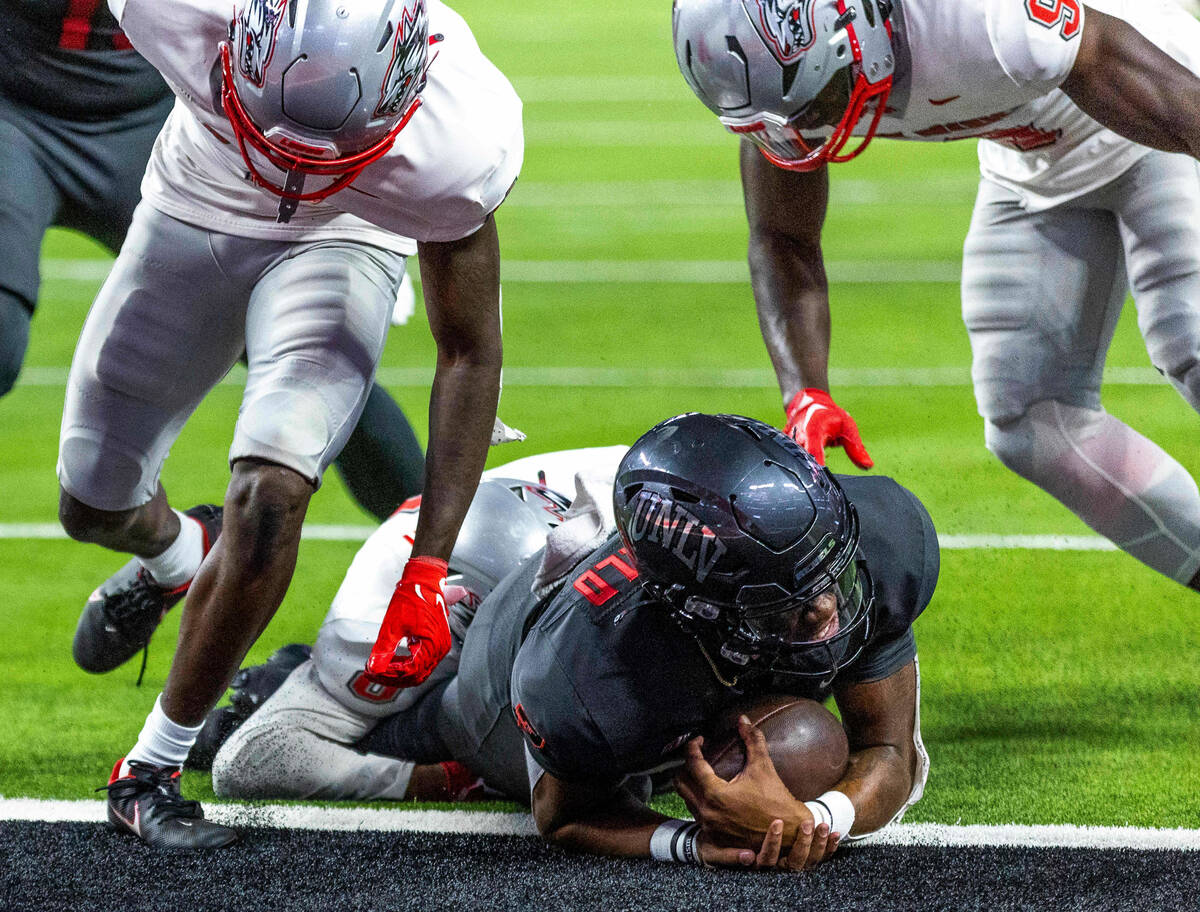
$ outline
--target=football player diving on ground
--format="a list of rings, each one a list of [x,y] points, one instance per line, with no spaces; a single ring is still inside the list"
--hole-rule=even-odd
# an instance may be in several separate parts
[[[471,778],[417,765],[455,762],[514,800],[529,802],[541,834],[559,845],[594,853],[722,865],[802,869],[822,862],[844,841],[877,831],[921,797],[929,766],[919,728],[919,679],[912,623],[932,598],[940,563],[936,533],[916,497],[887,477],[833,477],[787,436],[756,420],[689,413],[657,425],[636,443],[602,484],[600,472],[579,479],[567,520],[547,534],[516,500],[481,488],[451,560],[478,595],[480,527],[521,529],[523,542],[545,537],[545,548],[523,560],[472,611],[469,598],[457,602],[456,647],[425,685],[401,692],[364,686],[355,659],[371,640],[387,594],[373,565],[400,560],[383,527],[356,557],[311,656],[221,747],[212,766],[217,794],[241,797],[395,798],[430,795],[414,787],[414,770],[457,799]],[[742,726],[752,761],[730,782],[714,776],[694,739],[714,719],[753,695],[782,694],[836,700],[852,752],[845,776],[816,803],[794,800],[757,744],[757,731]],[[682,766],[677,784],[698,823],[669,819],[647,807],[647,773]]]
[[[842,445],[860,468],[872,465],[853,421],[829,396],[830,311],[821,239],[830,194],[828,164],[851,160],[876,136],[930,142],[977,137],[982,177],[962,262],[962,308],[973,351],[973,381],[988,448],[1009,468],[1038,485],[1132,556],[1181,584],[1200,590],[1200,492],[1187,470],[1161,448],[1104,410],[1100,394],[1105,360],[1128,288],[1137,303],[1139,327],[1153,364],[1194,409],[1200,410],[1200,100],[1200,22],[1164,0],[675,0],[674,43],[680,70],[695,93],[742,142],[739,162],[750,229],[749,260],[759,320],[785,402],[788,431],[819,458],[827,445]]]
[[[307,504],[364,410],[408,255],[419,251],[426,309],[437,350],[421,520],[370,664],[374,677],[393,686],[423,681],[451,644],[441,593],[448,555],[481,473],[495,424],[500,377],[499,243],[493,214],[517,178],[523,156],[521,104],[511,86],[480,50],[466,23],[438,0],[371,0],[350,4],[309,0],[110,0],[110,10],[136,50],[160,71],[177,100],[156,142],[129,233],[84,326],[68,380],[59,449],[60,520],[71,537],[137,556],[156,581],[189,584],[179,641],[165,687],[131,751],[115,765],[108,786],[110,821],[155,847],[180,850],[221,847],[236,840],[236,831],[204,819],[200,807],[179,795],[178,770],[201,726],[283,598],[293,573]],[[158,480],[168,451],[195,407],[245,351],[249,370],[229,456],[231,469],[220,536],[172,509]]]

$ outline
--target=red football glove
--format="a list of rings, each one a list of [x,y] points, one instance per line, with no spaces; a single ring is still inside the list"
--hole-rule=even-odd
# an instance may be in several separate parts
[[[445,597],[443,591],[447,573],[447,562],[431,557],[413,557],[408,560],[385,614],[376,642],[367,661],[366,676],[374,682],[385,685],[403,687],[415,686],[427,679],[438,663],[450,651],[451,641]]]
[[[810,453],[820,465],[825,466],[824,450],[827,445],[842,446],[853,463],[861,469],[871,469],[873,461],[865,449],[855,423],[848,413],[834,403],[828,392],[814,388],[806,388],[795,395],[786,407],[787,422],[784,431]]]

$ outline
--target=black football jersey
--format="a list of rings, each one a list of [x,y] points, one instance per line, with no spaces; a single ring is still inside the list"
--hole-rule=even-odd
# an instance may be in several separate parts
[[[16,103],[59,116],[89,120],[100,120],[148,106],[170,95],[170,90],[154,68],[132,49],[104,0],[0,0],[0,87],[0,95]]]
[[[564,780],[615,779],[678,762],[680,745],[703,730],[706,722],[753,692],[789,693],[822,701],[828,694],[817,681],[785,676],[754,680],[753,691],[724,684],[699,646],[642,587],[618,536],[614,536],[575,569],[560,592],[526,620],[527,630],[511,667],[510,690],[513,711],[536,761],[547,771]],[[859,657],[839,673],[832,686],[883,679],[907,665],[917,653],[911,625],[931,600],[938,576],[939,552],[935,530],[926,510],[911,492],[884,476],[838,476],[860,516],[860,554],[874,583],[875,628]]]

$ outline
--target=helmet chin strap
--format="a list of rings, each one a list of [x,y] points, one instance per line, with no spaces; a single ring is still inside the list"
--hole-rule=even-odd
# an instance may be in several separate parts
[[[731,688],[735,688],[739,682],[740,675],[727,678],[723,675],[717,663],[709,653],[702,640],[699,636],[693,634],[693,638],[717,680],[724,686]]]
[[[284,184],[284,192],[280,199],[277,217],[277,223],[283,224],[289,222],[297,210],[302,195],[306,176],[304,172],[296,168],[287,171]]]

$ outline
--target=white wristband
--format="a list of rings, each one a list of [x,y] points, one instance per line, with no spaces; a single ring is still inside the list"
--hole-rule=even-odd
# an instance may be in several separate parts
[[[846,794],[832,789],[815,799],[804,803],[813,815],[817,825],[824,823],[829,826],[831,834],[836,833],[841,837],[848,836],[855,820],[855,808]]]
[[[652,834],[650,842],[650,854],[652,859],[659,861],[694,864],[701,864],[698,847],[699,824],[692,821],[672,819],[664,822]]]

